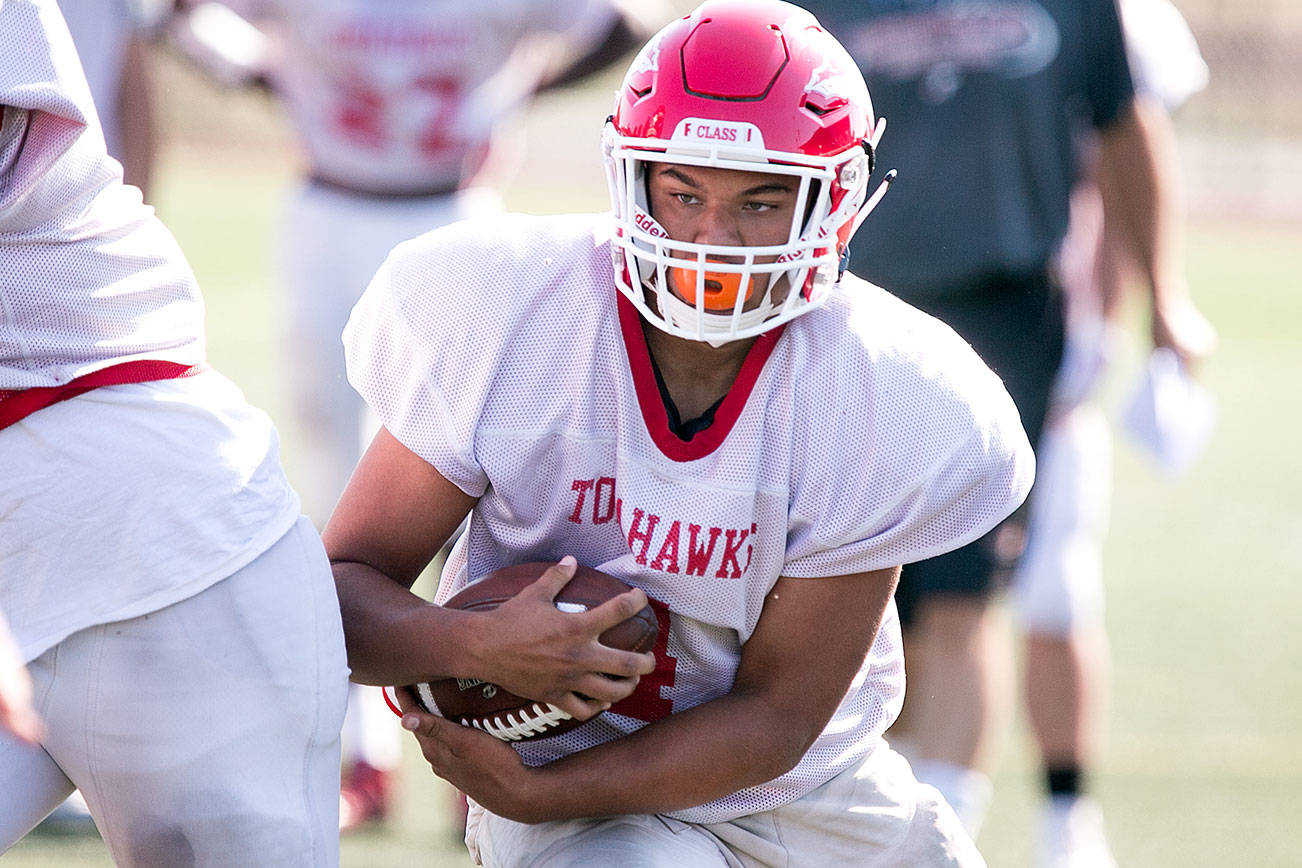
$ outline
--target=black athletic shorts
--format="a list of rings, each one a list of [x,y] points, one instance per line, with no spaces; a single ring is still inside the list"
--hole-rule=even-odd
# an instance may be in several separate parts
[[[1054,276],[1047,270],[1021,274],[998,274],[974,284],[968,290],[939,298],[904,299],[948,324],[974,347],[983,360],[1000,376],[1017,407],[1031,444],[1037,446],[1049,405],[1052,387],[1062,358],[1064,335],[1063,295]],[[902,622],[907,628],[915,615],[920,598],[938,594],[989,596],[1005,586],[1023,549],[1027,516],[1025,505],[988,534],[958,550],[928,560],[904,566],[896,596]]]

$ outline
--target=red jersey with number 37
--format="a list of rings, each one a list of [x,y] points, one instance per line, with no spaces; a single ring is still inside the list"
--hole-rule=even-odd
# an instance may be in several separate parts
[[[685,443],[669,430],[638,315],[614,288],[605,217],[581,216],[535,218],[518,215],[453,225],[405,243],[392,253],[360,301],[345,333],[350,379],[397,438],[478,501],[466,532],[445,569],[439,600],[506,563],[574,557],[644,589],[656,602],[662,625],[656,673],[643,678],[635,694],[599,718],[564,735],[518,746],[528,763],[539,763],[628,733],[647,723],[726,694],[769,591],[781,575],[812,579],[878,570],[940,554],[981,536],[1020,504],[1031,485],[1034,463],[1016,411],[998,379],[948,327],[848,274],[827,305],[759,338],[710,426]],[[824,732],[792,772],[674,816],[693,822],[716,822],[790,803],[856,762],[875,747],[903,701],[903,659],[894,604],[890,605],[869,656]]]

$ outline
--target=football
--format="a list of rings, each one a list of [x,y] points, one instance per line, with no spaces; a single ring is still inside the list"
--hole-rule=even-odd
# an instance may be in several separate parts
[[[525,699],[490,683],[469,679],[446,678],[416,685],[412,688],[427,711],[487,732],[504,741],[519,741],[553,736],[568,731],[583,723],[552,704]],[[444,603],[447,607],[473,611],[492,610],[535,581],[552,563],[532,562],[508,566],[493,572],[458,592]],[[555,605],[562,611],[581,612],[597,606],[631,588],[624,582],[600,571],[579,565],[573,577],[556,596]],[[602,633],[599,640],[604,644],[622,650],[645,652],[653,649],[658,632],[658,621],[649,604],[633,616]]]

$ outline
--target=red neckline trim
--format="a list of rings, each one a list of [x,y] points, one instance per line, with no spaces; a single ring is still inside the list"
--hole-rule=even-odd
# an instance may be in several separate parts
[[[785,329],[784,324],[760,335],[749,350],[734,384],[717,409],[711,425],[698,433],[689,441],[683,441],[671,431],[666,410],[657,384],[639,313],[631,302],[620,293],[617,300],[621,330],[642,418],[653,441],[663,454],[672,460],[682,462],[695,460],[709,455],[722,444],[740,416],[765,364]]]

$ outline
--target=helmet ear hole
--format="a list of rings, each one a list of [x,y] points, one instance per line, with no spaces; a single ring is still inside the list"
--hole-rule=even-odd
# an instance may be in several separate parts
[[[654,219],[654,210],[652,206],[652,198],[650,189],[651,163],[644,161],[636,161],[634,183],[640,185],[640,200],[644,205],[648,214]]]
[[[800,237],[806,237],[814,228],[811,222],[819,203],[822,199],[824,189],[822,179],[811,179],[804,210],[800,223]]]

